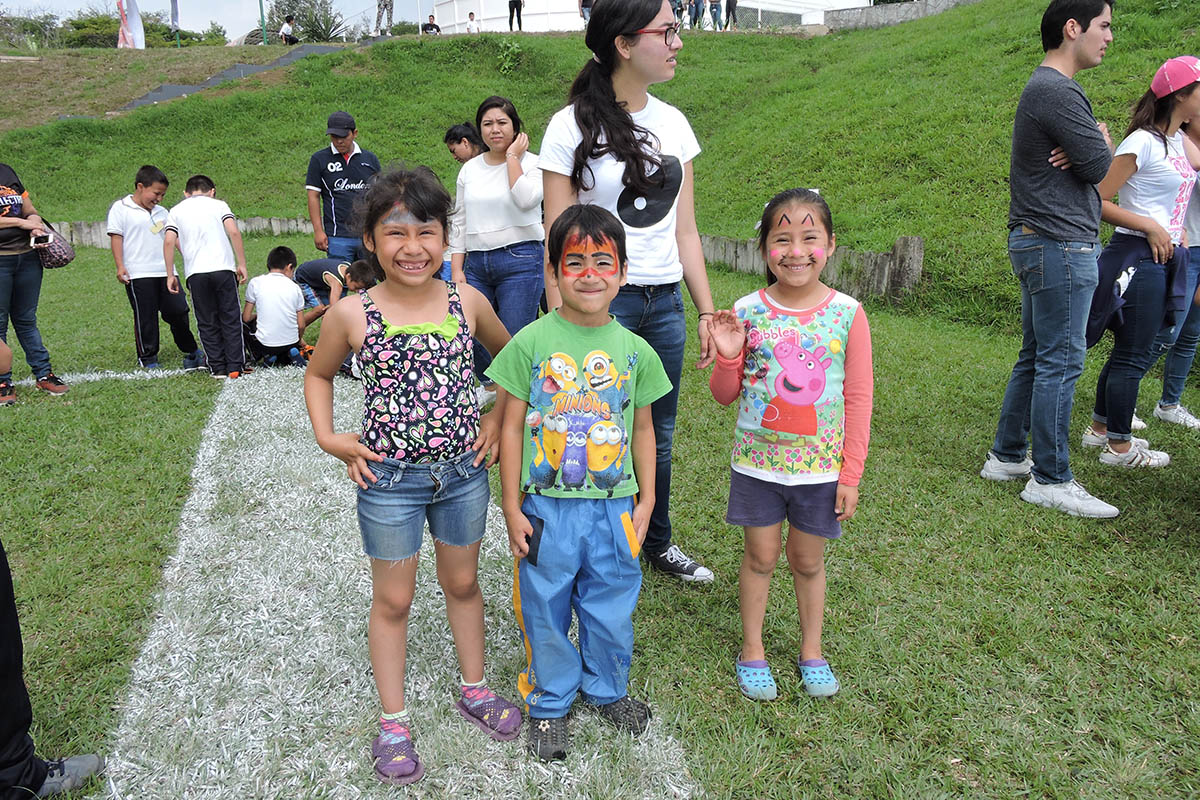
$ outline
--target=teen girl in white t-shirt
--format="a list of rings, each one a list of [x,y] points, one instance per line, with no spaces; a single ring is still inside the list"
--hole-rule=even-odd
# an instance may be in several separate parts
[[[1092,426],[1083,436],[1083,444],[1102,445],[1100,463],[1123,467],[1163,467],[1171,461],[1167,453],[1150,449],[1147,440],[1131,437],[1131,423],[1141,378],[1149,367],[1151,347],[1165,319],[1169,278],[1186,269],[1187,251],[1183,244],[1184,219],[1200,162],[1200,151],[1180,130],[1181,122],[1200,115],[1200,63],[1187,57],[1168,60],[1157,72],[1151,86],[1134,107],[1131,123],[1106,176],[1099,186],[1103,220],[1118,227],[1101,257],[1102,276],[1106,271],[1106,261],[1119,253],[1124,266],[1111,289],[1121,295],[1120,321],[1109,325],[1114,333],[1114,346],[1098,380]],[[1102,279],[1098,292],[1104,291],[1107,283]],[[1120,205],[1110,201],[1117,192]]]
[[[629,264],[627,282],[609,308],[623,326],[644,338],[657,352],[675,389],[652,405],[657,450],[656,504],[643,550],[651,564],[686,581],[710,582],[714,575],[672,544],[668,506],[671,472],[671,451],[687,327],[679,281],[682,277],[699,314],[700,368],[711,363],[715,354],[708,331],[713,307],[694,211],[692,159],[701,151],[686,117],[675,108],[649,95],[648,87],[674,77],[677,53],[682,46],[678,23],[667,0],[595,0],[584,40],[592,55],[571,86],[568,106],[553,116],[543,139],[539,165],[543,172],[546,231],[563,210],[576,202],[600,204],[620,219],[626,230]],[[558,297],[548,288],[550,305],[557,306]]]

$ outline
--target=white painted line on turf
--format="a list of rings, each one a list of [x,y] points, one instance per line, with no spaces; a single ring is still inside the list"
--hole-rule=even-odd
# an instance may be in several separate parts
[[[130,381],[153,380],[176,377],[189,374],[193,372],[204,372],[200,370],[167,369],[158,369],[154,370],[140,370],[128,372],[105,370],[100,370],[76,373],[70,373],[59,376],[68,386],[77,384],[107,380],[123,380]],[[36,383],[32,376],[13,383],[19,386],[32,386]]]
[[[402,791],[377,783],[372,774],[368,748],[377,728],[378,703],[367,657],[366,624],[371,581],[354,517],[354,489],[339,464],[316,448],[305,412],[299,370],[262,370],[224,386],[202,437],[193,473],[193,489],[180,517],[177,552],[167,563],[151,630],[133,669],[107,777],[111,798],[393,798],[397,796],[473,798],[560,797],[685,798],[702,794],[686,769],[683,749],[657,717],[641,740],[617,732],[586,710],[572,716],[572,752],[565,762],[544,766],[525,753],[524,737],[509,743],[493,742],[459,717],[452,707],[459,675],[428,540],[423,548],[410,624],[407,689],[426,778]],[[511,559],[500,513],[491,507],[479,574],[486,604],[488,676],[493,687],[512,699],[524,656],[511,607]],[[338,380],[335,391],[339,430],[355,430],[362,396],[359,384]]]

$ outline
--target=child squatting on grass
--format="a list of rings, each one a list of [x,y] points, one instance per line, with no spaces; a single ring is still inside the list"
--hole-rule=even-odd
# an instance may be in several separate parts
[[[372,749],[376,777],[387,783],[407,785],[425,773],[413,744],[404,690],[407,629],[425,520],[434,538],[437,569],[462,674],[459,713],[497,740],[511,740],[519,734],[520,710],[488,689],[484,677],[484,614],[476,568],[489,497],[487,470],[497,458],[504,397],[481,419],[474,399],[472,347],[475,335],[494,354],[510,339],[487,300],[476,289],[434,279],[442,263],[451,198],[430,169],[393,170],[375,181],[364,197],[363,242],[386,279],[369,290],[342,299],[329,310],[305,378],[305,398],[318,446],[346,463],[349,477],[358,485],[357,513],[365,553],[371,560],[373,596],[368,628],[369,653],[383,711]],[[362,433],[333,432],[333,379],[351,349],[361,364],[365,403]]]
[[[764,208],[757,240],[766,265],[768,287],[737,300],[732,310],[717,311],[711,327],[718,354],[710,385],[714,398],[725,406],[739,400],[726,522],[745,527],[745,549],[739,577],[739,601],[743,632],[742,650],[734,668],[741,693],[756,701],[776,698],[776,683],[767,662],[762,633],[768,590],[780,553],[783,519],[789,522],[786,551],[794,585],[803,641],[797,663],[806,693],[825,697],[838,692],[839,683],[822,655],[821,636],[826,584],[823,556],[825,541],[841,536],[841,523],[854,515],[858,502],[858,487],[868,449],[873,390],[871,343],[867,320],[858,301],[821,283],[821,273],[836,246],[830,209],[817,191],[793,188],[776,195]]]
[[[515,562],[514,607],[529,659],[517,682],[530,716],[529,751],[542,760],[564,759],[567,748],[567,715],[579,691],[604,719],[636,736],[645,731],[651,715],[646,705],[628,696],[628,678],[633,649],[632,615],[639,596],[642,577],[638,557],[655,503],[655,440],[650,404],[672,390],[671,382],[658,356],[645,340],[622,327],[609,312],[609,305],[626,279],[627,259],[624,227],[614,215],[597,205],[571,205],[558,216],[549,233],[547,285],[558,288],[563,305],[520,330],[495,359],[487,373],[508,395],[501,436],[503,509]],[[568,636],[573,608],[579,621],[578,651]]]

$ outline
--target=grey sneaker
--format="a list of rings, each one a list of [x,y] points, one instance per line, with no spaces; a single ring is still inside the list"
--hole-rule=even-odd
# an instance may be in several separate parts
[[[104,758],[94,754],[88,754],[47,762],[48,770],[45,780],[38,792],[37,797],[47,797],[75,790],[85,785],[92,776],[101,773],[104,767]]]
[[[1091,495],[1076,481],[1054,484],[1041,484],[1031,477],[1020,495],[1023,500],[1029,503],[1065,512],[1073,516],[1093,518],[1115,518],[1119,513],[1119,509]]]
[[[1102,464],[1129,468],[1146,467],[1158,468],[1167,466],[1171,462],[1168,454],[1162,451],[1158,451],[1133,443],[1129,450],[1123,453],[1114,450],[1106,445],[1100,454],[1099,459]]]
[[[1131,430],[1135,431],[1140,430],[1144,430],[1147,426],[1145,422],[1135,413],[1133,413],[1131,421]]]
[[[1005,481],[1021,478],[1027,478],[1030,474],[1033,464],[1032,460],[1027,456],[1020,462],[1006,462],[999,459],[994,452],[989,451],[984,464],[980,472],[980,476],[988,480]]]
[[[1192,429],[1200,429],[1200,420],[1185,407],[1180,404],[1167,407],[1157,404],[1152,414],[1158,419],[1183,426]]]
[[[673,544],[660,554],[645,553],[646,559],[651,566],[658,570],[687,582],[710,583],[714,580],[714,573],[687,555],[677,545]]]
[[[1084,432],[1081,438],[1081,444],[1086,447],[1102,447],[1107,444],[1108,438],[1106,434],[1098,433],[1093,427],[1089,426]],[[1136,446],[1148,448],[1148,440],[1134,436],[1130,441]]]

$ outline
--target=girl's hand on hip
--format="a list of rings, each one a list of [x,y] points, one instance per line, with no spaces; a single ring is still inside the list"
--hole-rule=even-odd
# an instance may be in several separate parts
[[[481,416],[479,426],[479,435],[470,448],[478,453],[472,464],[477,467],[486,460],[485,469],[494,465],[498,459],[499,453],[501,419],[497,413],[497,407]]]
[[[838,522],[850,519],[855,514],[859,498],[859,490],[857,486],[846,486],[838,483],[835,502],[835,510]]]
[[[384,460],[383,456],[372,451],[360,442],[357,434],[347,432],[334,435],[325,441],[318,443],[324,451],[346,462],[348,477],[362,489],[369,488],[367,481],[374,483],[378,480],[367,464],[368,461],[380,462]]]

